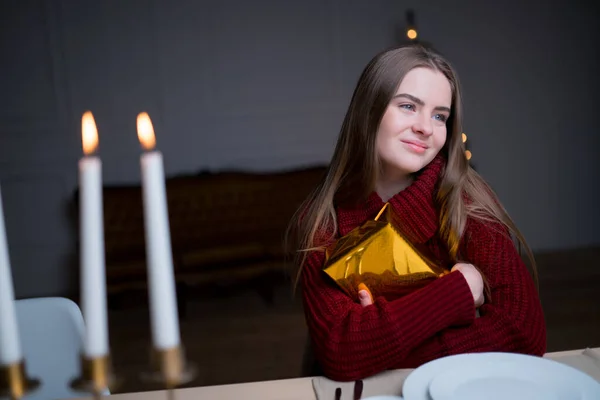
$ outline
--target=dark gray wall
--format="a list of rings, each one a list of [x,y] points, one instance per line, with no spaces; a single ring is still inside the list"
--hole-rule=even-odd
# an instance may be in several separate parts
[[[30,296],[65,293],[73,282],[66,263],[75,243],[63,210],[77,183],[77,161],[81,153],[79,124],[82,111],[92,109],[99,128],[105,183],[139,181],[139,149],[135,129],[136,114],[145,109],[153,119],[168,174],[234,167],[270,170],[327,162],[356,80],[365,63],[377,52],[396,43],[406,8],[414,7],[422,36],[448,55],[459,71],[465,94],[466,124],[475,166],[494,187],[535,250],[568,248],[600,243],[598,200],[595,184],[599,182],[597,101],[599,60],[598,9],[585,8],[584,3],[563,0],[551,6],[513,0],[501,2],[461,1],[308,0],[292,2],[276,0],[182,1],[151,0],[105,1],[3,1],[1,5],[0,78],[0,180],[17,295]]]

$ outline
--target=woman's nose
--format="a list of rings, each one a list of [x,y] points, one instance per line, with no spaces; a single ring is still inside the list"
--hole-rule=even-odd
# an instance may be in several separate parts
[[[420,115],[416,119],[413,125],[413,132],[427,136],[428,136],[432,135],[433,131],[433,125],[431,119],[428,117]]]

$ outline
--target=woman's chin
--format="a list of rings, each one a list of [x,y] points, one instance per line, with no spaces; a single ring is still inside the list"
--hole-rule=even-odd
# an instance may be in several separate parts
[[[405,174],[413,174],[421,170],[428,165],[432,161],[428,158],[422,157],[417,158],[413,156],[411,158],[407,157],[403,160],[395,165],[394,164],[394,168],[401,171]]]

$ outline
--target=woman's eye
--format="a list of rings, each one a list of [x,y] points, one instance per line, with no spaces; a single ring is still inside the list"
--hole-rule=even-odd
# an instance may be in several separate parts
[[[400,107],[401,108],[411,111],[414,111],[415,109],[414,105],[412,104],[401,104]]]
[[[437,114],[433,117],[437,120],[444,123],[448,120],[447,119],[446,115],[442,114]]]

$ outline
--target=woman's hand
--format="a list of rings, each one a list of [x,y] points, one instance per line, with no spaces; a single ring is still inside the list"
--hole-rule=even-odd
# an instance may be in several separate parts
[[[483,304],[485,299],[484,294],[484,286],[483,279],[479,271],[471,264],[462,263],[458,263],[452,267],[451,272],[458,271],[463,274],[467,282],[472,293],[474,299],[475,307],[478,308]]]
[[[371,293],[367,286],[363,283],[360,283],[358,287],[358,295],[360,303],[363,307],[373,304],[373,298]]]
[[[459,263],[454,265],[450,272],[458,271],[463,274],[467,282],[473,296],[475,307],[478,308],[484,304],[485,297],[484,294],[484,286],[483,279],[479,271],[471,264]],[[358,287],[358,296],[360,304],[365,307],[373,304],[373,298],[371,293],[367,286],[362,282]]]

